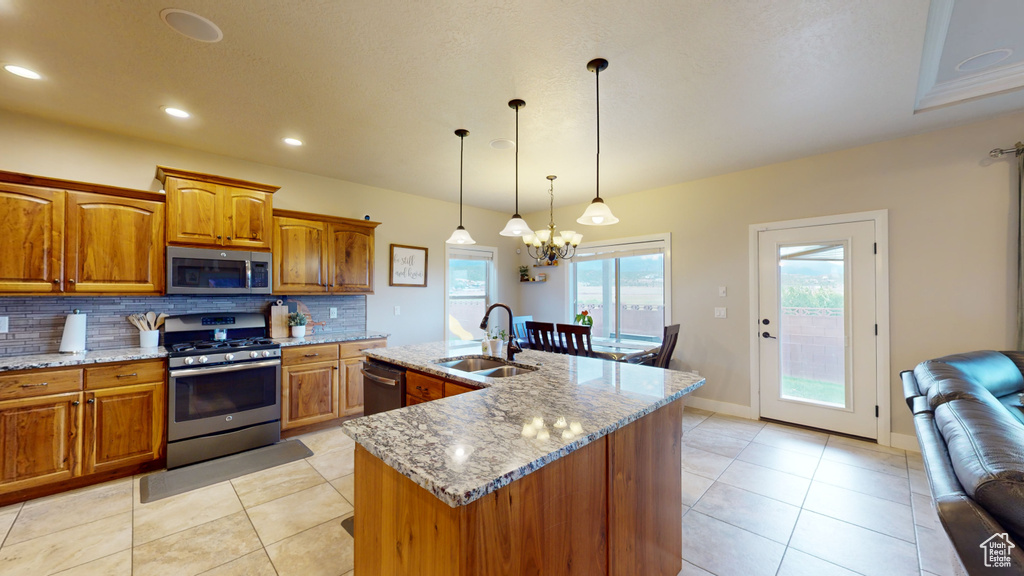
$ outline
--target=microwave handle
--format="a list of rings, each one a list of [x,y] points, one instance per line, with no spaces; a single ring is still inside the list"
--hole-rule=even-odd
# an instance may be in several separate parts
[[[245,261],[246,269],[246,289],[252,290],[252,284],[251,277],[252,273],[251,268],[251,258],[247,258]]]

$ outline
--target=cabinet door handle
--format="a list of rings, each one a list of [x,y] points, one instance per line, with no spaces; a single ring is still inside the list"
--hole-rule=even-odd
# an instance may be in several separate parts
[[[52,282],[55,284],[59,284],[60,282],[60,280],[58,279],[54,279]]]
[[[116,378],[122,378],[135,377],[137,376],[137,372],[129,374],[122,374],[116,375]]]
[[[305,357],[310,358],[319,356],[319,353],[315,353],[311,354],[305,354]]]
[[[87,400],[87,404],[93,404],[95,402],[95,398],[91,398]]]
[[[72,284],[74,284],[76,282],[75,279],[69,279],[68,282]]]
[[[229,236],[226,237],[227,240],[231,240],[232,238]]]
[[[22,384],[21,387],[24,388],[29,388],[44,387],[48,386],[48,382],[41,382],[43,383],[26,384]]]
[[[218,240],[222,238],[222,236],[218,235],[217,238]]]
[[[72,406],[76,406],[80,405],[80,401],[76,400],[71,403]]]

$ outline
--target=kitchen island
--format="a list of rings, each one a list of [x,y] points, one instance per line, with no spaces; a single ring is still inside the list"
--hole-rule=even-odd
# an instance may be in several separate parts
[[[476,391],[349,421],[342,428],[357,442],[355,488],[355,564],[357,573],[467,575],[500,574],[677,574],[681,567],[681,398],[705,383],[695,374],[529,350],[517,355],[515,364],[533,371],[506,378],[490,378],[437,366],[437,362],[478,352],[453,350],[440,343],[368,350],[371,359],[482,389]]]

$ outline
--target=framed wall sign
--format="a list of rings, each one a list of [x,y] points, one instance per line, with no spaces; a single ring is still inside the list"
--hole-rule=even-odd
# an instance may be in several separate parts
[[[423,247],[390,244],[390,286],[427,287],[427,261],[428,249]]]

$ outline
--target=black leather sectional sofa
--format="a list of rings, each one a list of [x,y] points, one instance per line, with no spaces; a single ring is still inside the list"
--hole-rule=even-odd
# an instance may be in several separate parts
[[[920,363],[914,370],[901,373],[907,403],[914,415],[915,427],[938,515],[954,547],[961,569],[972,575],[1024,574],[1024,516],[1024,410],[1019,397],[1024,388],[1024,352],[979,351],[948,356]]]

